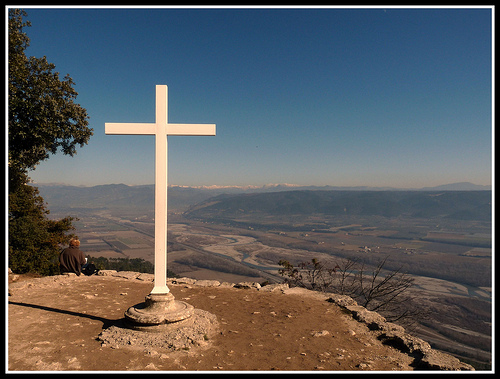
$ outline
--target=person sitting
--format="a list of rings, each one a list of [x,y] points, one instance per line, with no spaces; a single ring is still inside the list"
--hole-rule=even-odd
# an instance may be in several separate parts
[[[69,247],[62,251],[59,257],[60,268],[61,274],[66,273],[74,273],[79,276],[81,275],[82,265],[86,264],[86,259],[83,252],[79,249],[80,241],[76,238],[72,238],[69,243]]]

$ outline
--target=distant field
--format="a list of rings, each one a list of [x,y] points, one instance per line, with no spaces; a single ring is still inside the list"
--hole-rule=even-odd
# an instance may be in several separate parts
[[[96,216],[86,217],[81,216],[80,220],[75,222],[76,232],[81,242],[81,248],[84,253],[95,257],[118,258],[130,257],[131,259],[140,258],[154,263],[154,239],[150,236],[133,229],[125,223],[120,223],[114,220]]]
[[[491,235],[487,235],[483,233],[479,234],[452,233],[449,232],[428,232],[428,234],[422,239],[428,241],[468,246],[482,247],[486,248],[491,247]]]
[[[475,257],[486,257],[491,258],[492,256],[492,249],[490,248],[473,248],[473,249],[466,251],[468,252],[463,253],[464,256]]]

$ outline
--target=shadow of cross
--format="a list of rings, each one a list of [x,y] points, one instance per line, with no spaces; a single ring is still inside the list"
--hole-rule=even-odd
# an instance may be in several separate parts
[[[41,305],[20,302],[10,301],[9,300],[8,304],[31,308],[38,309],[50,312],[54,312],[71,316],[87,318],[93,320],[98,321],[103,323],[103,329],[107,328],[114,325],[119,325],[123,322],[124,318],[116,319],[111,319],[74,311],[55,308]]]

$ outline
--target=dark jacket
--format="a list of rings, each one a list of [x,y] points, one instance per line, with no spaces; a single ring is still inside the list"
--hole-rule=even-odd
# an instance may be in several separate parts
[[[73,272],[79,276],[81,273],[81,268],[84,263],[85,265],[85,258],[84,254],[78,247],[74,246],[70,246],[62,251],[59,257],[60,267],[61,273],[66,272]]]

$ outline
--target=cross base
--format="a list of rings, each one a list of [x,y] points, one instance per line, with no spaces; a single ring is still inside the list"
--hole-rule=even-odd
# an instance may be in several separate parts
[[[133,326],[138,328],[152,326],[177,322],[191,317],[194,311],[194,307],[187,303],[181,301],[175,300],[173,295],[170,292],[165,294],[150,294],[145,298],[145,302],[130,307],[125,313],[125,317]]]

